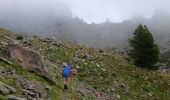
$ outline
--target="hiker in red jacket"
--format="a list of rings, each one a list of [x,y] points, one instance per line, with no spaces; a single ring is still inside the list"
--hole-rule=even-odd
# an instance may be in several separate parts
[[[60,72],[62,76],[63,78],[64,76],[64,89],[68,89],[68,81],[71,75],[73,75],[73,71],[69,65],[67,63],[63,62],[63,66],[61,70],[60,71]]]

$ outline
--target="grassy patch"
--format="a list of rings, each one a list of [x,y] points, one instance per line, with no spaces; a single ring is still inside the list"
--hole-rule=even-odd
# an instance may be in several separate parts
[[[0,100],[6,100],[6,97],[0,94]]]

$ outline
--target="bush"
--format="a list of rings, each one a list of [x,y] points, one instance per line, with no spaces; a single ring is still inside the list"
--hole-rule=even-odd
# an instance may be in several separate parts
[[[23,40],[23,36],[21,35],[17,35],[16,39],[19,40]]]

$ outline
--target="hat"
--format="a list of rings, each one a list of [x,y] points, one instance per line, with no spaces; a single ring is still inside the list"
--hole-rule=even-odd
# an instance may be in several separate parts
[[[63,66],[67,66],[67,63],[66,62],[62,62]]]

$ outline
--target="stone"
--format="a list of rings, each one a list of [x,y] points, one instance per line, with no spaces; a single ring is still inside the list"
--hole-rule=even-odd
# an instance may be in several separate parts
[[[13,65],[15,65],[13,63],[8,60],[4,58],[0,57],[0,60],[8,64]]]
[[[23,89],[22,88],[23,94],[24,94],[31,97],[38,98],[40,97],[43,98],[47,97],[47,94],[44,87],[38,82],[36,81],[30,81],[24,78],[21,78],[21,77],[17,79],[20,84],[21,85]]]
[[[149,96],[153,96],[153,93],[148,93]]]
[[[91,91],[89,89],[85,88],[79,88],[78,90],[80,94],[81,92],[81,96],[82,94],[86,99],[90,93],[91,95]]]
[[[82,97],[83,100],[88,100],[84,97]]]
[[[97,67],[101,67],[100,66],[97,62],[96,65]]]
[[[37,52],[24,48],[21,46],[17,44],[9,44],[7,49],[6,52],[7,50],[7,55],[12,59],[13,59],[18,62],[18,63],[22,65],[23,68],[29,71],[39,75],[45,77],[50,83],[55,84],[55,82],[52,78],[52,74],[51,76],[47,69],[45,69],[42,58],[41,57]]]
[[[103,53],[103,56],[107,56],[107,53]]]
[[[107,70],[105,68],[101,68],[102,71],[106,72]]]
[[[80,67],[78,66],[76,66],[76,69],[80,69]]]
[[[0,93],[4,94],[5,95],[13,93],[16,93],[16,89],[12,87],[1,82],[0,83]]]
[[[31,82],[32,87],[31,87],[34,92],[35,90],[36,95],[37,93],[39,97],[43,98],[47,97],[47,93],[45,92],[45,88],[38,82],[36,81],[32,81],[34,82]]]
[[[116,81],[114,81],[113,84],[114,87],[119,87],[119,83]]]
[[[1,84],[0,85],[0,94],[1,94],[5,95],[10,94],[10,90],[6,88],[6,87]]]
[[[37,81],[32,81],[25,78],[21,76],[18,75],[17,76],[15,72],[11,73],[10,70],[6,69],[2,67],[0,67],[0,74],[2,70],[3,72],[2,74],[8,75],[8,77],[16,80],[22,88],[23,94],[25,94],[28,99],[28,97],[33,98],[37,98],[35,99],[40,98],[46,98],[47,96],[47,91],[46,93],[45,89],[42,84],[41,84]],[[7,94],[15,93],[16,91],[16,89],[2,83],[0,84],[3,86],[2,89],[0,85],[0,90],[2,90],[6,92],[2,92],[0,91],[0,93]],[[11,74],[8,74],[9,73]]]
[[[115,91],[116,89],[115,88],[111,88],[111,91]]]
[[[45,85],[45,89],[49,91],[51,91],[52,87],[46,84]]]
[[[7,96],[7,100],[27,100],[24,98],[20,98],[12,95],[8,95],[10,96]]]
[[[116,96],[118,100],[119,99],[122,97],[119,95]]]
[[[29,91],[25,89],[22,89],[23,93],[23,94],[31,96],[31,97],[36,96],[36,93]]]
[[[6,73],[7,71],[4,67],[0,67],[0,73]]]

